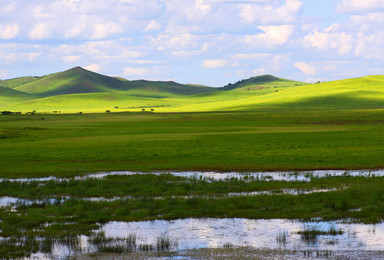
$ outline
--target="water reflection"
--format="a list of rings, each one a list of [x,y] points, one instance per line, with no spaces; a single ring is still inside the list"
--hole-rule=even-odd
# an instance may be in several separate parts
[[[125,171],[103,172],[90,174],[83,176],[78,176],[71,179],[84,180],[92,178],[101,179],[110,176],[127,176],[143,174],[155,174],[153,175],[170,174],[176,176],[188,178],[216,181],[225,180],[233,178],[244,180],[266,180],[289,181],[309,181],[313,178],[318,178],[334,176],[347,176],[378,177],[384,176],[384,170],[351,170],[347,171],[343,170],[320,170],[316,171],[308,171],[286,172],[251,172],[245,173],[241,172],[202,172],[196,171],[174,172],[170,171],[158,172],[139,172]],[[0,178],[0,182],[4,181],[19,182],[30,182],[67,181],[72,178],[60,178],[52,176],[51,177],[35,178],[15,178],[11,179],[7,178]]]
[[[138,242],[145,243],[154,243],[157,237],[161,235],[165,235],[170,237],[178,242],[179,249],[202,248],[211,248],[222,247],[225,243],[230,243],[235,246],[249,246],[257,248],[269,248],[274,249],[283,247],[276,239],[282,232],[287,234],[286,244],[283,245],[285,249],[296,250],[312,249],[325,250],[384,250],[384,224],[373,225],[357,224],[349,224],[334,222],[301,222],[282,219],[264,220],[254,220],[238,218],[236,219],[184,219],[168,221],[162,220],[135,222],[111,222],[104,225],[100,230],[104,232],[109,237],[122,238],[130,234],[135,233],[138,238]],[[298,232],[308,229],[318,230],[326,232],[333,228],[342,231],[342,234],[333,235],[329,234],[323,235],[317,235],[315,243],[307,243]]]
[[[121,200],[138,199],[147,198],[145,197],[135,197],[131,196],[117,197],[108,198],[104,197],[96,197],[82,198],[66,196],[38,199],[30,199],[20,198],[5,196],[0,196],[0,207],[19,206],[46,205],[56,205],[61,204],[70,199],[93,202],[111,202]],[[339,190],[335,188],[333,189],[316,189],[312,190],[292,189],[282,189],[262,191],[248,192],[234,192],[218,194],[210,195],[201,195],[179,196],[170,196],[170,198],[181,198],[185,199],[196,198],[202,198],[211,199],[229,197],[255,196],[268,195],[286,195],[284,194],[293,195],[303,195],[307,194],[328,192],[335,191]],[[166,198],[158,195],[158,197],[151,197],[151,199],[160,200]]]
[[[359,224],[347,224],[339,222],[302,222],[295,220],[278,219],[266,220],[255,220],[239,218],[231,219],[226,218],[222,219],[209,218],[205,219],[190,219],[162,220],[131,222],[110,222],[103,225],[94,233],[102,232],[105,237],[119,239],[125,238],[135,235],[137,248],[143,245],[152,245],[156,248],[157,238],[166,237],[171,240],[170,250],[177,250],[207,248],[221,248],[228,244],[238,247],[248,246],[254,248],[282,249],[307,251],[329,251],[336,252],[344,251],[347,255],[351,252],[378,251],[384,251],[384,223],[375,225]],[[65,245],[61,246],[56,244],[53,251],[54,259],[62,259],[74,254],[74,250]],[[311,242],[307,241],[299,232],[308,229],[326,233],[331,229],[340,230],[336,235],[324,234],[316,236]],[[97,247],[89,242],[89,238],[81,236],[78,252],[97,252]],[[45,259],[42,253],[33,255],[33,259]],[[282,244],[278,238],[285,233],[285,240]]]

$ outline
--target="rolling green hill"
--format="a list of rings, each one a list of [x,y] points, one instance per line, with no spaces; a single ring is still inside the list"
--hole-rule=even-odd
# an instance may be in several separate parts
[[[5,87],[12,88],[35,81],[39,79],[39,77],[36,77],[28,76],[26,77],[21,77],[5,80],[0,80],[0,86]]]
[[[106,76],[89,71],[80,67],[76,67],[65,71],[53,74],[27,84],[14,88],[23,92],[34,94],[44,97],[67,94],[84,93],[106,92],[112,89],[120,89],[123,82],[115,78]]]
[[[197,87],[185,85],[170,81],[166,82],[141,80],[129,81],[121,78],[111,77],[92,72],[79,67],[75,67],[66,71],[53,74],[30,83],[24,84],[15,88],[20,91],[45,97],[68,94],[89,93],[123,91],[133,91],[135,96],[165,97],[164,93],[180,95],[188,95],[217,90],[215,88],[205,87]]]
[[[29,94],[25,93],[6,87],[4,87],[0,86],[0,107],[17,102],[20,102],[24,101],[34,99],[35,97]]]
[[[0,90],[0,105],[4,110],[19,111],[60,111],[69,113],[79,111],[86,112],[125,111],[137,111],[154,109],[155,112],[180,112],[242,110],[277,109],[384,109],[384,76],[378,75],[313,84],[278,78],[271,75],[265,75],[242,80],[221,88],[213,88],[205,86],[190,84],[181,84],[171,81],[126,80],[121,78],[106,76],[76,67],[66,71],[57,73],[39,78],[33,77],[24,77],[0,82],[0,86],[22,84],[13,88],[3,86]]]
[[[289,87],[296,86],[307,85],[308,83],[301,82],[275,77],[271,75],[264,75],[260,76],[252,77],[250,78],[241,80],[233,84],[231,83],[219,89],[222,90],[234,90],[241,91],[258,90],[282,87]]]
[[[281,90],[263,95],[249,95],[241,99],[235,100],[218,101],[203,105],[200,109],[205,110],[210,110],[210,107],[219,110],[253,110],[259,108],[295,108],[302,109],[306,108],[323,109],[371,109],[384,108],[384,76],[378,75],[376,76],[370,76],[327,82],[316,84],[304,85],[281,89]],[[186,110],[191,110],[191,107],[185,107]]]

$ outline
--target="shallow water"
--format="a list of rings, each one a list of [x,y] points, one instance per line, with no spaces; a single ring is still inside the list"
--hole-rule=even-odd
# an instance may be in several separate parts
[[[51,198],[37,199],[28,199],[12,197],[4,196],[0,196],[0,207],[17,206],[30,206],[34,204],[40,205],[44,204],[45,205],[49,205],[58,204],[62,203],[70,197]]]
[[[250,192],[234,192],[211,195],[203,195],[181,196],[171,196],[171,198],[182,198],[186,199],[193,198],[206,198],[210,199],[230,197],[252,196],[271,195],[279,196],[280,195],[300,195],[336,191],[339,189],[316,189],[312,190],[292,189],[279,189],[277,190],[258,191]],[[19,206],[43,205],[48,205],[61,204],[70,199],[70,196],[54,198],[34,199],[30,199],[20,198],[5,196],[0,196],[0,207]],[[96,202],[110,202],[120,200],[135,199],[144,198],[142,197],[123,196],[125,197],[117,197],[109,198],[103,197],[75,198],[74,199],[85,201]],[[158,196],[151,199],[165,199],[165,197]]]
[[[105,232],[107,237],[121,238],[133,233],[138,237],[137,243],[154,244],[159,236],[164,235],[170,237],[172,241],[177,242],[177,246],[172,249],[212,248],[219,248],[229,243],[235,246],[250,246],[256,248],[268,248],[273,249],[282,248],[292,250],[303,250],[307,249],[328,250],[384,250],[384,245],[382,242],[384,238],[384,223],[376,225],[354,224],[346,224],[334,222],[301,222],[282,219],[264,220],[239,219],[184,219],[168,221],[162,220],[135,222],[110,222],[104,225],[100,230]],[[327,231],[333,228],[337,230],[342,230],[344,234],[335,236],[329,235],[324,235],[318,236],[315,240],[307,241],[298,232],[304,230],[313,228],[320,230]],[[286,233],[286,242],[282,243],[278,241],[277,236]]]
[[[381,170],[329,170],[307,171],[285,172],[244,172],[246,173],[238,172],[204,172],[196,171],[174,172],[170,171],[158,172],[150,172],[148,173],[142,172],[122,171],[102,172],[90,174],[87,175],[74,177],[75,180],[83,180],[93,178],[101,179],[110,176],[127,176],[143,174],[153,174],[157,175],[166,174],[170,174],[176,176],[194,179],[202,179],[214,181],[226,180],[233,178],[244,180],[266,180],[289,181],[309,181],[313,178],[318,178],[334,176],[352,176],[375,177],[379,177],[384,176],[384,170],[380,169]],[[72,178],[61,178],[50,176],[51,177],[35,178],[0,178],[0,182],[4,181],[19,182],[29,182],[66,181]]]
[[[95,232],[104,232],[106,237],[117,238],[124,238],[134,234],[137,238],[136,242],[137,246],[147,244],[156,245],[158,237],[165,236],[171,239],[171,250],[178,250],[208,248],[221,248],[226,245],[237,247],[244,247],[276,249],[320,251],[328,250],[335,252],[346,251],[349,256],[351,252],[384,251],[384,223],[375,225],[359,224],[348,224],[337,222],[302,222],[294,220],[277,219],[267,220],[255,220],[239,218],[233,219],[219,219],[210,218],[206,219],[183,219],[168,221],[162,220],[131,222],[108,222]],[[326,231],[331,229],[342,230],[343,234],[334,236],[330,235],[320,235],[313,239],[306,239],[297,232],[311,229]],[[73,255],[74,251],[66,246],[55,245],[51,256],[55,259],[64,259],[69,255]],[[87,237],[81,236],[81,252],[95,252],[98,248],[89,244]],[[31,259],[46,259],[47,255],[39,253],[33,255]],[[280,238],[283,233],[285,237],[284,242]]]

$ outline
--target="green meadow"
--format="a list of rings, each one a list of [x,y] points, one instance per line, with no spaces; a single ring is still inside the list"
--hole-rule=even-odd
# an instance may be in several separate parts
[[[243,80],[218,89],[205,86],[180,84],[175,82],[132,81],[105,76],[78,68],[41,77],[27,77],[0,81],[0,111],[22,112],[0,115],[0,178],[42,177],[53,176],[70,178],[64,181],[32,182],[23,183],[7,181],[0,182],[0,196],[33,199],[57,198],[55,203],[35,203],[10,207],[0,207],[0,236],[10,239],[0,241],[0,258],[14,258],[27,256],[36,251],[49,251],[56,242],[72,243],[81,235],[91,235],[100,225],[109,221],[132,221],[162,219],[218,217],[263,219],[278,218],[309,220],[316,218],[327,220],[347,219],[354,222],[377,223],[384,219],[383,188],[383,177],[352,177],[348,176],[313,178],[308,182],[301,181],[241,180],[210,181],[177,177],[167,174],[158,176],[150,173],[156,171],[216,171],[220,172],[293,171],[307,171],[323,169],[355,170],[384,169],[384,76],[373,76],[312,84],[278,78],[268,75]],[[330,191],[295,195],[289,194],[246,196],[226,196],[230,192],[280,192],[285,189],[307,190],[326,189]],[[107,171],[139,171],[147,174],[129,176],[112,176],[102,179],[77,180],[71,177]],[[94,201],[84,200],[91,197],[118,198],[114,200]],[[69,198],[60,203],[60,197]]]
[[[382,154],[384,150],[384,110],[365,110],[287,111],[274,111],[247,112],[175,113],[155,113],[147,112],[84,114],[15,115],[1,116],[0,129],[0,140],[2,148],[0,152],[0,177],[68,176],[93,172],[123,170],[143,171],[166,170],[185,171],[183,170],[248,171],[307,170],[324,169],[370,169],[383,167]]]

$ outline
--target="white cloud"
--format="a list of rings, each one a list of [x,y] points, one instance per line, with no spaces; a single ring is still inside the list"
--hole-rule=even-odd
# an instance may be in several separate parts
[[[18,25],[14,24],[0,24],[0,39],[12,39],[16,37],[19,31],[19,29]]]
[[[112,23],[99,23],[94,25],[94,32],[92,36],[90,37],[93,39],[101,39],[105,38],[110,35],[117,34],[123,31],[120,25],[116,24],[111,22]]]
[[[123,73],[128,76],[143,76],[150,75],[151,73],[151,71],[149,69],[145,68],[140,68],[126,67],[128,68],[124,68]]]
[[[295,67],[301,71],[305,74],[310,75],[315,75],[317,72],[316,68],[305,62],[297,62],[299,63],[295,63],[294,66]]]
[[[268,48],[273,48],[277,46],[278,45],[282,45],[286,43],[288,41],[294,30],[294,26],[290,25],[282,25],[278,26],[259,26],[257,27],[263,31],[264,32],[259,34],[253,35],[249,35],[244,37],[243,41],[247,44],[254,46],[260,46]]]
[[[155,20],[151,20],[148,24],[144,31],[148,32],[149,31],[156,31],[160,29],[161,27],[161,25]]]
[[[139,67],[141,68],[135,67],[126,67],[123,69],[123,73],[125,76],[136,77],[140,77],[148,79],[148,77],[155,76],[157,77],[162,75],[167,72],[166,71],[168,68],[165,66],[153,66],[149,67]]]
[[[34,26],[32,30],[30,31],[29,36],[32,40],[36,40],[47,39],[49,36],[50,32],[48,27],[47,24],[43,23],[38,23],[38,24]]]
[[[185,50],[192,49],[197,47],[199,42],[199,37],[195,35],[191,34],[183,33],[185,34],[164,34],[160,35],[156,38],[152,38],[152,45],[159,50],[169,50],[173,51],[180,50]]]
[[[291,23],[297,20],[297,14],[301,9],[303,5],[301,1],[297,0],[286,0],[284,5],[280,6],[276,2],[268,3],[264,5],[244,4],[240,6],[240,16],[245,22],[250,24],[255,22],[260,24],[274,24]]]
[[[227,61],[222,59],[217,59],[213,60],[204,60],[202,64],[202,68],[208,69],[221,68],[225,67],[227,63]]]
[[[260,68],[258,69],[254,69],[253,72],[255,75],[262,75],[266,74],[266,71],[268,71],[264,68]]]
[[[6,5],[1,7],[0,10],[0,14],[8,14],[12,12],[16,9],[16,3],[14,2],[12,2]]]
[[[98,72],[101,68],[101,66],[97,64],[90,64],[92,65],[85,66],[84,69],[89,70],[94,72]]]
[[[7,77],[9,75],[9,71],[0,69],[0,78],[4,78],[3,79]]]
[[[357,13],[369,11],[376,11],[383,10],[384,8],[384,1],[380,0],[342,0],[337,6],[336,10],[339,12],[346,13]]]
[[[65,56],[60,59],[65,63],[70,63],[77,62],[80,58],[80,56],[75,56],[71,55],[73,56]]]
[[[336,49],[339,55],[344,55],[348,53],[352,50],[353,46],[353,38],[351,35],[344,32],[320,32],[315,30],[304,37],[304,41],[307,45],[323,50],[329,50]]]
[[[252,60],[263,59],[267,58],[271,56],[271,54],[267,53],[237,53],[232,56],[233,59],[240,60]]]

